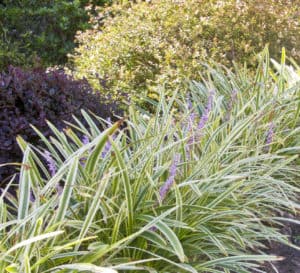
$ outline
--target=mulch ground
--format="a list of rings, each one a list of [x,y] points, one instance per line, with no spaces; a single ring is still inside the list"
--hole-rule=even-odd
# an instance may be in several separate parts
[[[269,249],[268,253],[274,255],[283,257],[283,260],[270,263],[265,266],[266,272],[271,273],[300,273],[300,251],[296,249],[280,243],[272,242]],[[300,247],[300,225],[288,222],[281,230],[282,234],[287,235],[289,242],[295,245]],[[297,220],[300,220],[300,217],[297,217]],[[294,218],[293,216],[289,215],[289,217]]]

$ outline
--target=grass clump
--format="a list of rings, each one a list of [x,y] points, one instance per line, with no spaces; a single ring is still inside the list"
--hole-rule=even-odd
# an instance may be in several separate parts
[[[0,227],[0,272],[46,272],[122,272],[129,271],[160,272],[225,272],[248,273],[262,262],[278,258],[264,254],[265,242],[271,240],[288,242],[278,231],[279,218],[274,216],[274,212],[286,210],[292,212],[299,207],[296,202],[299,191],[298,139],[299,127],[299,76],[295,70],[279,63],[279,72],[270,69],[268,59],[258,68],[256,80],[241,71],[235,74],[220,67],[207,67],[209,72],[205,81],[191,84],[189,101],[178,93],[168,99],[162,94],[159,102],[154,102],[156,113],[152,114],[131,106],[124,130],[120,126],[124,120],[111,124],[107,121],[101,120],[108,128],[102,132],[95,126],[91,116],[83,111],[88,127],[78,122],[63,132],[59,132],[50,124],[55,136],[49,141],[43,138],[46,151],[28,144],[18,137],[19,144],[25,153],[20,174],[20,189],[17,198],[10,197],[10,205],[4,202],[5,191],[1,194]],[[53,176],[40,160],[48,150],[48,164],[55,165]],[[83,142],[74,133],[78,130],[86,136]]]

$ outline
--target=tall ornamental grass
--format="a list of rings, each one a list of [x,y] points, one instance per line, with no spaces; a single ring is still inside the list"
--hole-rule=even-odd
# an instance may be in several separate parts
[[[192,83],[188,98],[180,96],[176,91],[171,99],[162,94],[160,101],[154,105],[156,110],[154,114],[131,106],[127,117],[114,124],[102,119],[107,129],[102,132],[95,126],[93,115],[81,112],[89,125],[85,127],[77,120],[62,133],[49,123],[55,137],[48,140],[40,134],[47,150],[32,146],[19,137],[18,142],[24,153],[20,174],[17,197],[10,196],[7,190],[2,191],[0,202],[0,272],[128,272],[179,272],[248,273],[255,268],[264,273],[264,263],[281,258],[264,254],[268,241],[275,240],[288,244],[288,240],[279,233],[279,228],[286,219],[281,217],[281,211],[295,212],[299,207],[297,200],[299,193],[299,73],[297,69],[285,66],[283,57],[281,64],[275,62],[272,70],[266,52],[254,78],[248,76],[247,72],[239,71],[234,74],[221,67],[207,67],[207,74],[203,76],[203,81]],[[76,132],[86,136],[81,140]]]

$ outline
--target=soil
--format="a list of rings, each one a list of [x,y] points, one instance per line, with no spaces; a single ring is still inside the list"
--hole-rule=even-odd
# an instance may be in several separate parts
[[[274,255],[283,257],[283,260],[270,263],[266,265],[264,269],[268,273],[300,273],[300,250],[299,250],[277,242],[271,242],[270,247],[268,253]],[[289,242],[295,245],[300,247],[300,225],[286,221],[286,225],[281,229],[282,234],[287,235]],[[300,216],[296,218],[300,221]],[[293,216],[289,215],[290,218],[294,218]]]

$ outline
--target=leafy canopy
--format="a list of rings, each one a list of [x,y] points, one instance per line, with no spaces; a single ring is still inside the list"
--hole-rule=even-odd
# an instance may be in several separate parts
[[[109,8],[100,16],[94,18],[92,22],[93,28],[77,35],[79,46],[71,60],[74,66],[75,74],[80,77],[84,76],[95,86],[103,92],[112,93],[117,99],[121,90],[131,94],[135,97],[155,92],[157,84],[164,84],[166,88],[172,90],[186,79],[201,80],[201,71],[205,71],[204,61],[214,60],[229,66],[233,61],[242,64],[246,61],[249,66],[256,66],[256,53],[261,51],[268,43],[271,55],[276,58],[280,57],[281,47],[285,46],[288,53],[295,59],[300,59],[300,33],[297,8],[300,4],[299,0],[294,1],[260,0],[250,1],[240,0],[218,1],[214,0],[210,1],[188,0],[183,1],[163,0],[141,1],[135,4],[128,3],[121,5],[116,4]],[[102,17],[106,18],[103,25]]]

